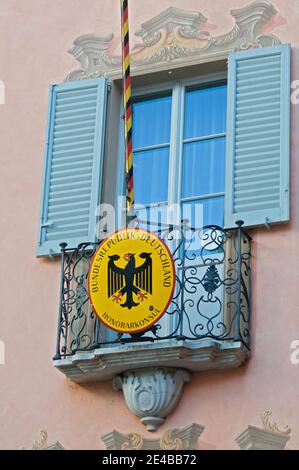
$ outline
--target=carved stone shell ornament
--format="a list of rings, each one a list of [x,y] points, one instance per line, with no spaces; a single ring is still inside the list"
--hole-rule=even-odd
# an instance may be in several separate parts
[[[159,426],[164,422],[166,417],[174,410],[181,396],[184,383],[190,381],[190,373],[182,369],[168,368],[149,368],[126,372],[114,378],[114,388],[117,390],[122,390],[128,407],[134,414],[140,418],[142,423],[146,425],[148,431],[156,431]]]

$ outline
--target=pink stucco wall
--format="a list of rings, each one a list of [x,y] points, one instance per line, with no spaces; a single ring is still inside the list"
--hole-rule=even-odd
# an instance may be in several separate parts
[[[104,448],[99,436],[115,428],[147,434],[144,427],[127,409],[121,393],[114,391],[110,382],[81,386],[70,382],[51,365],[55,346],[59,277],[59,263],[35,258],[44,144],[44,135],[49,83],[62,81],[68,72],[78,66],[67,51],[75,38],[84,33],[115,33],[117,49],[119,34],[119,0],[0,0],[0,78],[6,85],[6,105],[0,105],[0,129],[1,279],[0,338],[6,345],[6,365],[0,365],[0,449],[30,447],[41,428],[49,432],[49,442],[58,440],[68,449]],[[253,231],[253,357],[244,367],[232,372],[197,373],[186,388],[179,406],[161,430],[185,426],[195,421],[207,427],[199,443],[202,449],[237,448],[234,439],[248,424],[260,425],[259,415],[267,409],[272,409],[275,418],[293,429],[289,448],[299,449],[299,367],[290,363],[290,343],[299,337],[299,166],[297,160],[299,144],[299,105],[292,105],[292,223],[286,226]],[[248,4],[249,0],[150,0],[130,0],[131,30],[136,31],[140,25],[170,5],[200,11],[206,16],[215,34],[222,34],[234,24],[228,10]],[[279,12],[274,31],[283,42],[291,42],[293,47],[293,80],[299,79],[299,0],[273,0]]]

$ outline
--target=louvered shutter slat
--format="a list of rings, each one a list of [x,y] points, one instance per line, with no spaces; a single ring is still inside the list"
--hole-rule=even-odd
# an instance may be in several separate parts
[[[252,226],[271,223],[285,222],[289,220],[289,143],[290,121],[290,45],[284,45],[241,52],[232,53],[229,58],[228,92],[227,135],[226,199],[225,212],[225,226],[228,228],[236,226],[236,221],[243,220],[245,226]]]
[[[38,250],[38,255],[59,254],[60,250],[59,243],[67,242],[69,248],[75,248],[80,242],[95,241],[96,208],[98,203],[101,186],[101,173],[103,156],[107,89],[106,81],[103,77],[98,79],[52,86],[50,97],[48,132],[42,201],[40,234]]]

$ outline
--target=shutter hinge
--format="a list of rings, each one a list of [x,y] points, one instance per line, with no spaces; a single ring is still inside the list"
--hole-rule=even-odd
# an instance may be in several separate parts
[[[269,217],[266,217],[265,220],[265,225],[268,230],[272,229],[270,228],[272,227],[268,224],[272,221],[271,220]]]
[[[52,261],[56,260],[55,259],[54,255],[54,251],[51,247],[49,250],[48,258]]]
[[[44,228],[49,227],[53,227],[54,223],[55,222],[50,221],[46,221],[48,222],[41,223],[41,227]]]
[[[108,92],[111,92],[112,86],[111,80],[108,80],[107,83],[107,88]]]

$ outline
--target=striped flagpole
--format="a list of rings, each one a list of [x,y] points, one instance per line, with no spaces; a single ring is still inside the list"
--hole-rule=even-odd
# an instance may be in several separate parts
[[[133,163],[132,140],[132,114],[131,91],[130,59],[129,42],[128,4],[128,0],[121,0],[121,16],[122,38],[122,55],[123,77],[124,114],[125,132],[125,159],[126,179],[127,211],[131,215],[133,214],[134,200],[133,173]]]

